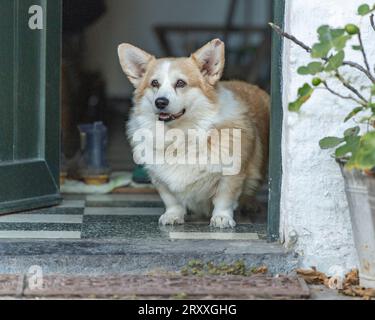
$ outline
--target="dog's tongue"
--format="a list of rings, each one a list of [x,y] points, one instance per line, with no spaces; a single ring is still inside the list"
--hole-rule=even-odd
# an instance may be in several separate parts
[[[159,116],[159,120],[162,121],[166,121],[171,120],[171,117],[172,115],[168,113],[160,113]]]

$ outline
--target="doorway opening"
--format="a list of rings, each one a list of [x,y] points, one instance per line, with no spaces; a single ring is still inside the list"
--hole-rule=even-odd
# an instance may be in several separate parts
[[[226,65],[224,79],[238,79],[257,85],[278,99],[279,85],[271,87],[271,31],[267,25],[273,18],[273,11],[279,14],[274,18],[282,19],[282,1],[260,0],[209,0],[205,1],[161,0],[157,1],[89,0],[63,0],[62,102],[62,158],[61,189],[65,200],[84,201],[85,211],[80,237],[84,239],[99,239],[137,237],[181,239],[239,239],[246,240],[263,239],[278,240],[278,218],[279,186],[281,171],[279,167],[280,139],[281,132],[275,124],[280,125],[281,110],[272,113],[270,160],[270,194],[268,180],[260,189],[253,204],[247,213],[235,218],[238,224],[235,230],[213,230],[208,227],[209,220],[188,219],[184,226],[162,228],[158,226],[158,218],[164,211],[164,206],[155,188],[148,181],[147,173],[134,163],[131,149],[125,134],[125,125],[132,107],[132,88],[122,71],[117,58],[117,46],[124,42],[133,44],[159,57],[170,56],[188,56],[211,39],[220,38],[226,43]],[[101,147],[91,145],[88,132],[94,129],[81,126],[94,124],[102,139]],[[94,161],[98,171],[88,172],[89,161]],[[272,82],[279,83],[278,72],[274,70]],[[273,45],[278,51],[282,48],[275,38]],[[281,59],[279,51],[273,61]],[[95,153],[94,160],[87,159]]]

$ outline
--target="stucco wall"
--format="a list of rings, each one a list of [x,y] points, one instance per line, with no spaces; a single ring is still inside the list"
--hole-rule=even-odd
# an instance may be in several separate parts
[[[283,169],[281,211],[281,234],[286,246],[293,246],[302,255],[304,267],[316,266],[326,272],[335,264],[348,269],[357,265],[357,258],[354,248],[348,207],[344,191],[343,179],[336,163],[330,156],[331,152],[319,150],[318,141],[326,135],[341,135],[344,128],[355,125],[353,122],[344,125],[343,120],[350,110],[350,102],[337,99],[320,89],[303,108],[300,114],[287,112],[288,102],[294,101],[298,87],[309,79],[296,74],[297,68],[308,62],[308,53],[286,40],[284,50],[283,79],[283,107],[285,115],[283,127]],[[316,31],[321,24],[328,24],[339,27],[351,21],[364,26],[364,37],[372,65],[375,61],[375,34],[370,28],[367,19],[361,19],[356,14],[356,9],[364,0],[343,1],[339,0],[316,0],[312,1],[298,0],[287,0],[286,17],[286,31],[293,34],[307,44],[311,45],[317,40]],[[365,78],[353,71],[349,76],[365,83]],[[346,58],[363,61],[357,52],[352,52]],[[337,84],[336,89],[341,91],[341,86]]]

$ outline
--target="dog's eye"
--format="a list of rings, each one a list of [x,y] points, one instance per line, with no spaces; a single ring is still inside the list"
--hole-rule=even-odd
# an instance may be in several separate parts
[[[155,88],[159,88],[160,86],[159,82],[157,80],[153,80],[151,83],[151,86]]]
[[[183,88],[187,85],[186,82],[182,80],[178,80],[176,84],[176,88]]]

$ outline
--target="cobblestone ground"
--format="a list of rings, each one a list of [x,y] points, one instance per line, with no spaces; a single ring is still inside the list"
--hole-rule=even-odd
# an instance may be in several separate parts
[[[273,277],[259,274],[248,277],[236,276],[208,276],[200,277],[173,275],[152,276],[144,275],[105,276],[95,277],[77,277],[56,275],[43,277],[43,280],[23,275],[6,275],[0,276],[0,299],[49,299],[53,298],[78,299],[185,299],[193,298],[198,299],[306,299],[310,298],[310,292],[304,281],[300,278],[283,276]]]

